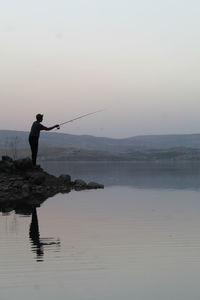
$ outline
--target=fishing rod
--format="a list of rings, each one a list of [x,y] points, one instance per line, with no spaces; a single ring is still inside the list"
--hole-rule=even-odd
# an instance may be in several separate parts
[[[98,113],[103,111],[104,110],[100,110],[93,112],[85,114],[86,115],[82,115],[73,119],[67,121],[60,124],[59,123],[59,127],[58,130],[60,127],[61,126],[65,124],[70,123],[74,121],[88,116],[91,115]]]

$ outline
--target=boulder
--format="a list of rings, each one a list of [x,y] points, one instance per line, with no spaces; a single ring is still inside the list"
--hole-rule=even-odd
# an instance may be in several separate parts
[[[13,162],[9,162],[11,161],[3,160],[5,161],[0,161],[0,172],[7,172],[7,173],[12,171],[14,167],[14,166]]]
[[[44,190],[42,186],[40,185],[36,186],[35,185],[34,192],[34,193],[39,194],[44,194]]]
[[[23,159],[19,159],[14,161],[14,164],[17,170],[18,169],[24,171],[28,170],[33,168],[32,160],[29,158],[25,158]]]
[[[84,181],[80,179],[76,179],[74,182],[74,185],[75,189],[83,189],[87,188],[87,183]]]
[[[23,181],[18,179],[16,179],[16,181],[12,184],[12,188],[14,188],[21,189],[23,185]]]
[[[2,161],[3,161],[6,162],[4,161],[11,162],[12,164],[13,160],[11,157],[10,157],[6,155],[4,156],[2,156]]]
[[[68,187],[71,183],[71,176],[69,175],[63,175],[63,174],[58,177],[58,178],[61,184],[66,185],[68,185]]]
[[[90,189],[101,189],[99,188],[103,189],[104,187],[104,185],[94,182],[90,182],[87,184],[87,188]]]
[[[31,190],[31,188],[29,184],[24,184],[23,183],[22,188],[23,197],[28,197]]]
[[[34,173],[30,176],[29,180],[32,184],[39,185],[43,184],[44,183],[46,178],[45,175],[46,174],[40,173]]]

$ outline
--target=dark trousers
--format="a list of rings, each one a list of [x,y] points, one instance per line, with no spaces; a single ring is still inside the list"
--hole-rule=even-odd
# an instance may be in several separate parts
[[[32,161],[33,165],[36,165],[36,162],[38,150],[38,143],[39,137],[33,136],[29,136],[29,142],[32,154]]]

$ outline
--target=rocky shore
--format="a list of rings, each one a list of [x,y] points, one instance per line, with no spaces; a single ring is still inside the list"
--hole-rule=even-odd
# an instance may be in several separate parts
[[[19,206],[23,203],[23,204],[38,206],[48,198],[53,196],[58,193],[68,193],[72,190],[96,189],[100,188],[104,188],[104,186],[95,182],[91,182],[87,183],[81,179],[71,180],[71,176],[64,174],[57,177],[47,173],[39,166],[33,166],[32,161],[28,158],[21,159],[15,160],[7,156],[2,156],[2,160],[0,162],[0,210],[5,209],[13,208]]]

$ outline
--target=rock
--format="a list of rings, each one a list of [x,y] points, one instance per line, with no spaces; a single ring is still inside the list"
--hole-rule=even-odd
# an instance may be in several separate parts
[[[6,162],[4,161],[9,162],[13,162],[13,159],[11,157],[7,156],[2,156],[2,161]]]
[[[22,188],[23,184],[23,181],[21,180],[17,180],[13,183],[12,187],[15,188]]]
[[[62,188],[61,186],[60,192],[64,194],[64,193],[68,193],[71,192],[71,187],[69,186],[63,186]]]
[[[22,192],[28,192],[28,194],[31,189],[30,185],[28,184],[23,184],[22,187]]]
[[[78,189],[82,189],[87,188],[87,183],[84,181],[80,179],[76,179],[74,182],[74,187]]]
[[[0,189],[0,191],[6,193],[10,191],[8,190],[10,190],[8,186],[1,186]]]
[[[38,194],[44,193],[43,192],[43,187],[40,185],[39,185],[35,187],[34,192]]]
[[[13,169],[13,165],[14,167],[13,163],[5,160],[6,161],[0,161],[0,172],[11,172]]]
[[[5,165],[3,161],[0,161],[0,172],[5,172]]]
[[[43,171],[43,170],[40,165],[36,165],[32,167],[37,170]]]
[[[28,197],[31,190],[30,185],[28,184],[24,184],[22,187],[23,198],[24,197]]]
[[[87,184],[87,188],[90,189],[101,189],[99,188],[103,189],[104,187],[104,185],[94,182],[90,182]]]
[[[71,183],[71,176],[69,175],[62,175],[64,174],[60,175],[58,179],[59,179],[60,183],[66,185],[70,185]]]
[[[46,199],[55,195],[58,193],[69,193],[73,189],[79,191],[79,190],[103,188],[104,186],[95,182],[91,182],[87,184],[84,180],[77,179],[72,183],[70,175],[61,175],[57,177],[46,172],[39,166],[33,166],[31,159],[27,158],[23,159],[13,160],[5,155],[1,161],[0,159],[0,211],[3,211],[3,209],[12,207],[14,210],[22,204],[26,206],[32,206],[33,202],[38,205],[46,200]]]
[[[45,181],[45,175],[42,173],[34,173],[36,174],[32,174],[30,178],[29,179],[29,180],[32,184],[39,185],[43,184]]]
[[[17,169],[24,171],[28,170],[33,168],[32,161],[30,158],[26,158],[22,159],[19,159],[14,161],[14,164]]]

